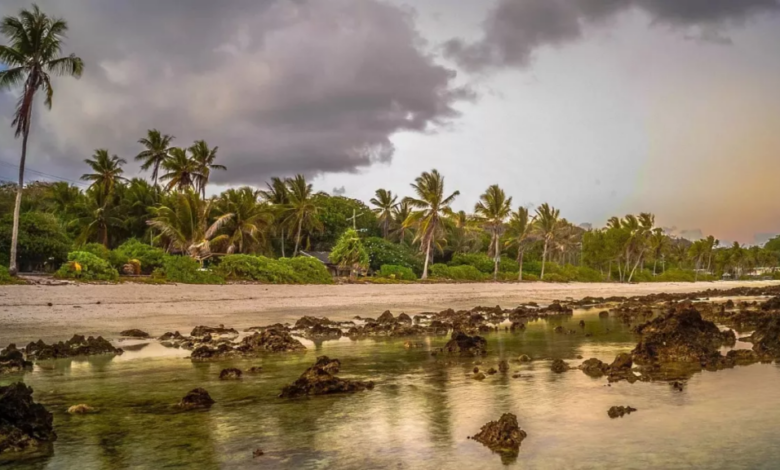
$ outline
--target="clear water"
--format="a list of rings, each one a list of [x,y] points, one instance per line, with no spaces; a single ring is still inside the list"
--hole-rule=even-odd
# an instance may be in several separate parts
[[[529,323],[526,333],[489,333],[489,355],[478,360],[429,355],[428,349],[442,345],[447,338],[425,339],[427,349],[404,349],[404,340],[342,340],[308,344],[310,351],[300,354],[270,355],[259,359],[192,364],[185,351],[166,349],[153,341],[122,356],[43,362],[22,379],[35,389],[35,398],[53,412],[58,438],[50,455],[0,461],[0,465],[21,469],[252,468],[327,469],[550,468],[777,468],[780,452],[775,433],[780,416],[780,371],[775,364],[762,364],[693,376],[682,393],[663,383],[607,384],[606,379],[592,379],[577,371],[556,375],[548,369],[552,358],[562,358],[577,366],[577,355],[608,360],[636,345],[629,328],[613,320],[598,318],[596,311],[583,311],[570,318]],[[376,389],[351,395],[285,400],[276,397],[281,389],[323,354],[342,360],[342,377],[375,380]],[[515,462],[506,462],[479,443],[466,439],[484,424],[512,411],[528,435]],[[205,388],[217,402],[209,411],[178,412],[173,406],[187,391],[197,387]],[[511,373],[494,375],[481,382],[469,378],[476,361],[482,369],[496,367],[500,358],[510,359]],[[219,381],[219,371],[226,367],[247,368],[262,364],[264,372],[234,381]],[[612,405],[631,405],[640,411],[611,421],[606,412]],[[82,402],[100,410],[96,415],[69,416],[66,408]],[[560,324],[579,332],[575,335],[556,335],[552,329]],[[525,353],[535,361],[524,365],[512,360]],[[586,338],[577,324],[583,318],[592,337]],[[266,454],[253,459],[252,451],[260,447]],[[0,385],[20,378],[1,376]]]

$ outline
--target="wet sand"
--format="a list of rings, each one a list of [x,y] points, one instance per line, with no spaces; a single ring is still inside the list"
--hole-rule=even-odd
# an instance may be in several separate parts
[[[22,344],[39,338],[48,341],[65,339],[75,333],[114,337],[123,329],[140,328],[155,336],[175,329],[186,333],[199,324],[223,324],[240,329],[273,323],[294,321],[304,315],[326,316],[335,320],[349,319],[356,315],[377,317],[384,310],[414,314],[423,311],[436,311],[448,308],[470,308],[480,305],[511,307],[523,302],[549,303],[553,300],[577,299],[587,296],[618,296],[641,295],[660,292],[694,292],[713,288],[724,289],[742,286],[756,287],[780,284],[776,281],[726,282],[623,284],[555,284],[535,283],[513,284],[490,283],[468,284],[350,285],[318,286],[235,285],[215,286],[119,284],[115,285],[17,286],[0,286],[0,347],[12,341]]]

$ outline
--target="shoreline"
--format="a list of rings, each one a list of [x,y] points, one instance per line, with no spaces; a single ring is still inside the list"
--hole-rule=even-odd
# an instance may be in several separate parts
[[[260,284],[204,285],[166,285],[126,284],[108,285],[78,284],[58,286],[32,285],[0,286],[0,348],[12,342],[22,345],[40,339],[48,342],[67,339],[74,333],[112,338],[125,329],[140,328],[156,336],[168,331],[189,332],[195,325],[215,325],[220,324],[239,329],[280,322],[293,322],[304,315],[325,316],[333,320],[347,320],[356,315],[377,316],[386,309],[396,314],[487,306],[511,307],[524,302],[548,303],[554,300],[578,299],[588,296],[629,296],[663,292],[670,293],[695,292],[710,289],[726,289],[743,286],[756,287],[780,285],[780,281],[716,281],[717,282],[624,284],[610,283],[521,283],[411,284],[385,285],[350,284],[342,285],[266,285]]]

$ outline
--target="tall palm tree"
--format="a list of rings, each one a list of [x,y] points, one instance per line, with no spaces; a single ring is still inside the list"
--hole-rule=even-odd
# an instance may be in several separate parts
[[[284,223],[291,227],[295,227],[296,232],[295,247],[293,257],[297,256],[301,245],[301,241],[303,230],[322,230],[323,225],[318,216],[319,211],[312,185],[308,183],[303,175],[298,174],[294,178],[287,180],[288,197],[289,201],[285,212]]]
[[[653,275],[656,275],[657,269],[657,261],[662,255],[668,244],[668,239],[661,228],[656,228],[652,230],[652,234],[650,237],[650,247],[653,257],[654,261],[653,266]]]
[[[504,222],[511,213],[511,206],[512,198],[506,196],[505,192],[497,185],[492,185],[480,196],[480,200],[475,206],[474,211],[479,221],[482,222],[485,228],[491,235],[491,243],[489,252],[492,252],[494,259],[494,271],[493,275],[494,281],[497,280],[501,253],[501,249],[499,245],[500,238],[505,228]]]
[[[210,148],[204,140],[197,140],[189,149],[192,159],[196,165],[196,175],[194,181],[196,187],[200,192],[202,197],[205,198],[205,189],[210,177],[211,170],[217,170],[226,171],[226,167],[215,163],[218,147]]]
[[[228,235],[228,253],[245,253],[255,247],[265,245],[265,234],[273,218],[270,205],[263,203],[258,203],[256,194],[250,187],[244,187],[237,189],[230,189],[221,194],[217,202],[217,214],[233,214],[232,218],[227,222],[223,229]]]
[[[167,172],[159,178],[160,180],[167,181],[166,190],[169,191],[176,187],[179,191],[183,191],[187,188],[194,188],[199,176],[198,171],[198,164],[187,155],[187,150],[180,148],[172,148],[169,153],[170,157],[161,164]]]
[[[378,223],[382,229],[384,238],[387,239],[389,235],[390,225],[393,219],[393,211],[397,204],[397,196],[393,195],[391,191],[383,189],[378,189],[375,194],[375,197],[370,199],[370,203],[377,207],[373,211],[377,216]]]
[[[122,165],[127,162],[115,155],[110,156],[108,150],[104,149],[97,149],[92,159],[85,159],[84,162],[91,167],[94,173],[82,174],[81,179],[85,181],[91,181],[90,189],[95,188],[99,191],[97,195],[102,195],[102,200],[107,200],[112,193],[117,183],[127,179],[122,176],[123,172]]]
[[[446,219],[449,231],[448,238],[448,244],[453,253],[466,253],[479,251],[480,243],[479,237],[483,230],[479,225],[479,221],[474,217],[461,210],[453,213]]]
[[[544,280],[545,266],[549,245],[554,239],[560,220],[560,211],[554,208],[546,202],[536,209],[535,224],[534,229],[544,241],[542,265],[540,279]]]
[[[394,233],[394,238],[397,238],[399,243],[403,244],[407,243],[407,238],[411,237],[411,230],[403,224],[412,212],[412,208],[406,199],[402,199],[395,207],[392,214],[394,227],[396,227]]]
[[[107,249],[109,246],[109,229],[114,228],[121,227],[123,221],[119,216],[109,194],[108,198],[100,187],[92,187],[86,191],[84,201],[77,210],[80,214],[77,218],[71,221],[70,225],[79,229],[79,234],[76,240],[76,244],[79,245],[94,240],[101,242]]]
[[[138,143],[143,145],[146,148],[136,156],[134,160],[143,162],[141,166],[141,170],[148,171],[151,167],[153,184],[156,186],[158,182],[159,169],[169,156],[169,152],[171,148],[171,143],[175,137],[167,134],[162,134],[158,129],[152,129],[147,131],[147,137],[139,139]]]
[[[273,211],[279,222],[275,225],[274,229],[280,230],[280,244],[282,257],[285,257],[285,226],[283,222],[283,216],[289,202],[289,196],[288,181],[277,177],[273,177],[270,183],[266,183],[267,189],[258,191],[259,196],[271,205]]]
[[[511,214],[509,222],[509,232],[512,238],[506,242],[507,246],[512,245],[516,245],[518,250],[517,261],[519,265],[519,271],[518,280],[522,281],[523,258],[527,240],[531,234],[534,222],[534,219],[530,218],[528,209],[524,207],[519,207],[517,211]]]
[[[32,119],[32,112],[36,91],[43,90],[46,96],[44,103],[47,108],[51,110],[54,90],[51,81],[51,75],[80,77],[84,67],[83,61],[73,54],[64,57],[60,57],[62,41],[68,29],[66,20],[47,16],[34,4],[31,10],[21,10],[18,17],[8,16],[3,18],[0,24],[0,33],[8,40],[8,45],[0,45],[0,62],[8,68],[0,71],[0,90],[22,88],[12,123],[16,138],[22,136],[22,149],[19,167],[19,174],[13,221],[9,271],[13,276],[18,273],[17,258],[17,251],[19,220],[24,184],[24,174],[28,141]]]
[[[448,196],[444,197],[444,177],[435,169],[430,172],[423,172],[411,186],[416,194],[416,198],[409,197],[404,200],[415,210],[407,218],[404,223],[405,227],[417,226],[416,241],[420,242],[422,250],[425,254],[424,268],[421,279],[428,279],[428,267],[431,256],[431,248],[439,237],[443,234],[444,218],[452,214],[451,204],[460,193],[456,191]]]
[[[210,243],[218,243],[227,239],[227,235],[217,236],[217,232],[233,217],[233,213],[226,213],[219,216],[210,224],[211,216],[214,200],[202,200],[194,190],[189,188],[172,195],[170,200],[157,207],[152,209],[154,217],[146,223],[161,232],[158,238],[165,241],[169,250],[186,253],[201,262],[211,256]]]
[[[50,185],[45,195],[45,200],[49,210],[58,216],[62,220],[67,219],[68,215],[72,213],[75,207],[81,200],[83,195],[78,187],[66,182],[55,182]]]

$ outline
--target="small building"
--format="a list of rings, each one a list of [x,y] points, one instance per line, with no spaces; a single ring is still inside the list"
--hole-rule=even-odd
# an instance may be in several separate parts
[[[331,262],[329,258],[330,252],[326,251],[302,251],[299,253],[303,256],[316,259],[324,264],[330,273],[332,277],[336,278],[342,276],[349,276],[350,270],[349,268],[339,266]]]

